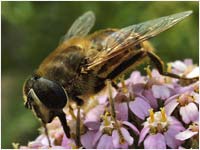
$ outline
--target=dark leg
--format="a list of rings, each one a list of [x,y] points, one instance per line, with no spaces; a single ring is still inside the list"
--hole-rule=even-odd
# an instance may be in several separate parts
[[[45,123],[42,123],[43,126],[45,130],[45,134],[47,138],[49,146],[50,148],[51,146],[51,144],[48,132],[48,130]]]
[[[61,123],[66,136],[69,138],[71,137],[70,134],[70,129],[68,125],[67,126],[67,122],[65,114],[62,110],[61,112],[58,112],[57,116],[58,116]]]
[[[76,145],[78,148],[81,147],[81,143],[80,138],[81,135],[80,134],[81,130],[80,132],[81,127],[80,116],[80,110],[81,104],[82,106],[84,102],[83,101],[83,100],[77,97],[74,97],[75,102],[76,100],[77,106],[77,115],[76,119],[77,117],[76,122],[76,137],[75,141]]]
[[[80,124],[80,106],[77,106],[77,116],[76,129],[76,145],[79,147],[81,147],[80,136],[80,127],[81,129]]]
[[[199,77],[190,78],[182,77],[178,75],[168,72],[164,71],[164,64],[160,58],[158,57],[160,56],[158,56],[152,52],[149,52],[148,50],[147,54],[148,56],[155,65],[161,75],[168,76],[174,78],[180,79],[184,81],[189,81],[189,83],[191,83],[195,82],[199,80]]]

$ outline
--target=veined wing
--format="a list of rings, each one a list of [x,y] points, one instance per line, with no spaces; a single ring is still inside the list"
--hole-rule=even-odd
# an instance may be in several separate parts
[[[76,36],[79,37],[81,37],[86,36],[94,25],[95,23],[95,16],[93,12],[91,11],[89,11],[83,14],[83,15],[76,19],[68,31],[64,36],[62,40],[62,42]]]
[[[170,28],[188,16],[193,12],[191,11],[185,11],[187,12],[183,12],[171,15],[148,21],[134,25],[123,28],[113,33],[107,37],[103,43],[103,50],[95,56],[97,57],[92,58],[90,62],[87,67],[87,70],[92,70],[99,65],[104,63],[110,59],[122,53],[124,48],[125,49],[134,46],[144,41],[153,37],[166,30]]]

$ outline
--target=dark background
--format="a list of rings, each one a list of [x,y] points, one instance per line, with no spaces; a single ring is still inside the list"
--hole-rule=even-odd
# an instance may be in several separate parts
[[[12,148],[11,142],[18,142],[22,144],[27,144],[27,142],[33,140],[38,134],[39,122],[34,117],[31,111],[25,109],[23,105],[22,92],[22,86],[24,81],[27,77],[53,49],[57,46],[60,39],[65,33],[75,19],[83,13],[91,9],[96,15],[96,24],[92,31],[109,27],[120,28],[151,19],[180,12],[182,11],[193,10],[193,14],[189,17],[173,28],[152,39],[151,41],[156,49],[156,53],[166,62],[187,58],[192,58],[195,63],[198,63],[198,34],[199,36],[198,23],[199,14],[198,2],[2,2],[2,21],[1,27],[2,35],[1,55],[2,65],[2,98],[2,106],[1,110],[2,124],[2,148]]]

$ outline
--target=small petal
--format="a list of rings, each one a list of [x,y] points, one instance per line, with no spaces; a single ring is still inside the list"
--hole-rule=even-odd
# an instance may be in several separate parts
[[[120,129],[124,138],[129,145],[132,145],[134,140],[132,136],[129,135],[131,134],[127,131],[128,130],[122,127]]]
[[[84,124],[88,129],[93,130],[98,130],[101,124],[100,122],[94,122],[90,121],[92,122],[89,121],[88,122],[84,122]]]
[[[163,135],[159,133],[158,133],[154,135],[151,135],[147,136],[147,137],[144,141],[144,148],[147,149],[166,149],[165,139]]]
[[[81,143],[84,147],[84,148],[88,149],[92,149],[93,147],[92,142],[94,139],[94,137],[96,133],[95,131],[89,131],[87,132],[83,135],[81,137]]]
[[[172,101],[176,100],[178,98],[179,94],[175,94],[177,95],[174,95],[170,97],[166,100],[165,101],[164,105],[165,103],[165,105]]]
[[[192,137],[197,134],[199,133],[197,132],[193,132],[189,130],[185,130],[185,131],[179,133],[174,137],[177,139],[183,141],[188,139]]]
[[[128,106],[126,102],[122,103],[116,103],[115,106],[117,116],[117,120],[126,121],[128,120]]]
[[[120,138],[117,130],[115,130],[112,132],[112,136],[114,148],[118,148],[127,149],[128,147],[128,143],[126,142],[122,144],[120,144]]]
[[[197,106],[193,103],[189,103],[189,104],[185,106],[180,108],[180,114],[184,122],[187,124],[192,121],[196,121],[198,118],[199,113],[198,110]]]
[[[37,148],[42,148],[40,147],[45,146],[41,143],[36,141],[33,141],[28,143],[28,148],[32,148],[36,149]]]
[[[99,105],[95,107],[88,112],[85,118],[85,122],[96,122],[100,121],[100,118],[103,113],[105,109],[105,106],[103,105]]]
[[[139,146],[140,144],[144,139],[149,132],[150,128],[149,127],[145,127],[141,130],[138,144]]]
[[[164,107],[167,115],[171,115],[172,113],[178,105],[179,104],[175,99],[173,100],[172,100],[165,105]]]
[[[102,135],[102,133],[103,132],[99,131],[95,134],[94,139],[92,143],[93,146],[96,146],[97,142],[98,142]]]
[[[182,142],[176,139],[175,140],[175,135],[179,133],[180,131],[177,129],[173,127],[169,127],[169,130],[168,128],[167,132],[164,133],[165,138],[166,142],[167,145],[171,148],[178,148],[178,145],[179,147],[182,143]]]
[[[159,98],[164,100],[165,99],[169,97],[170,96],[170,92],[169,88],[165,87],[167,86],[159,85],[153,85],[152,87],[152,91],[155,98]]]
[[[144,83],[144,77],[142,77],[140,72],[139,71],[135,71],[131,74],[130,78],[133,83],[134,81],[134,84],[140,83]]]
[[[183,72],[187,69],[187,66],[181,61],[178,60],[173,63],[171,63],[172,67],[176,69],[178,71],[182,73]]]
[[[186,77],[189,78],[198,77],[200,73],[200,71],[199,67],[194,68],[189,74],[188,73]]]
[[[176,119],[176,118],[172,116],[170,117],[171,119],[170,125],[171,123],[170,128],[173,128],[178,131],[181,131],[185,130],[185,129],[181,122]]]
[[[64,135],[63,138],[61,145],[63,147],[68,148],[66,149],[70,149],[74,146],[72,145],[76,145],[75,144],[73,140],[68,138]]]
[[[153,96],[153,94],[152,90],[144,90],[143,93],[144,97],[140,97],[142,98],[147,102],[149,103],[152,108],[157,109],[158,107],[158,103],[157,99]]]
[[[138,117],[143,120],[145,119],[145,117],[149,115],[148,109],[149,110],[151,108],[149,104],[150,103],[148,103],[139,97],[136,97],[135,100],[130,102],[129,105],[131,111]]]
[[[132,84],[129,86],[128,87],[130,93],[132,93],[137,96],[140,95],[141,95],[142,91],[143,92],[145,85],[146,84],[140,83],[136,84]]]
[[[186,66],[194,65],[193,64],[193,60],[188,58],[187,59],[183,59],[185,60],[183,61]]]
[[[101,135],[103,136],[101,137],[97,146],[97,149],[110,149],[114,148],[112,141],[112,136],[110,136],[106,134],[103,134],[105,135]]]
[[[139,134],[139,130],[136,128],[137,127],[132,124],[132,123],[125,121],[122,122],[122,123],[127,126],[131,128],[136,134]]]
[[[120,147],[119,140],[120,138],[118,133],[117,130],[113,130],[112,135],[113,144],[115,148],[119,148]]]

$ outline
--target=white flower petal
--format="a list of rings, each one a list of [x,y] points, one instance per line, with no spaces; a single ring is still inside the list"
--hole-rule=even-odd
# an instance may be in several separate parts
[[[165,87],[167,86],[159,85],[153,85],[152,87],[152,91],[155,98],[159,98],[164,99],[168,98],[170,96],[170,92],[169,88]]]
[[[144,141],[144,148],[147,149],[166,149],[166,145],[164,136],[162,134],[158,133],[154,135],[148,135],[146,139]]]
[[[200,72],[200,71],[199,67],[194,68],[189,74],[188,73],[186,77],[190,78],[197,77],[199,76]]]
[[[119,136],[117,130],[114,130],[112,133],[112,141],[115,148],[119,148]]]
[[[171,115],[171,114],[175,109],[178,105],[179,104],[175,99],[167,103],[164,107],[167,115]]]
[[[196,121],[198,118],[198,110],[197,106],[193,103],[189,103],[189,104],[185,106],[180,108],[180,114],[184,122],[187,124],[192,121]]]
[[[190,138],[198,133],[199,132],[193,132],[189,130],[185,130],[185,131],[179,133],[174,137],[177,139],[183,141]]]
[[[184,72],[187,68],[187,66],[182,62],[178,60],[173,63],[171,63],[172,67],[179,71],[180,72]]]
[[[125,140],[126,140],[129,145],[132,145],[134,140],[133,137],[131,137],[128,131],[126,130],[128,129],[126,129],[122,127],[121,129],[120,127],[120,129]]]

